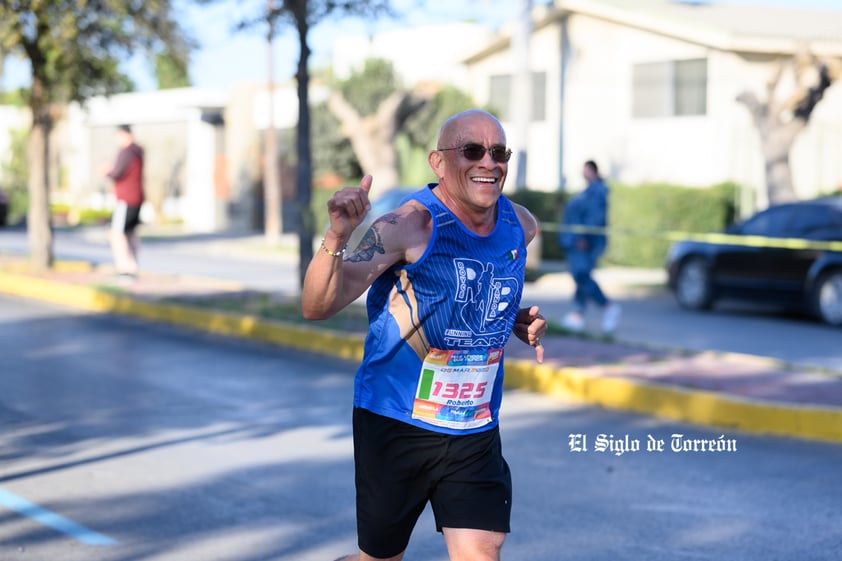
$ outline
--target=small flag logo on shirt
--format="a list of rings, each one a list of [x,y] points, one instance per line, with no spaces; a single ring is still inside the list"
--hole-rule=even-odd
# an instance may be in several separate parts
[[[507,255],[509,260],[513,261],[518,259],[519,255],[519,250],[517,249],[513,249],[509,251]]]

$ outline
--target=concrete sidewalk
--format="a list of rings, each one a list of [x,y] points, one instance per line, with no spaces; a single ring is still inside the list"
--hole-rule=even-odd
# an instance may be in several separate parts
[[[842,443],[842,375],[822,373],[757,357],[721,353],[656,350],[616,342],[558,335],[544,337],[545,362],[537,365],[533,350],[513,338],[507,349],[506,386],[522,388],[557,397],[711,427]],[[271,343],[358,361],[361,357],[363,334],[327,330],[314,323],[280,322],[166,302],[165,298],[240,292],[241,285],[202,278],[143,273],[132,283],[119,282],[107,267],[95,267],[87,263],[63,263],[46,275],[32,275],[20,258],[0,257],[0,292],[98,312],[120,313],[231,336],[252,338]]]

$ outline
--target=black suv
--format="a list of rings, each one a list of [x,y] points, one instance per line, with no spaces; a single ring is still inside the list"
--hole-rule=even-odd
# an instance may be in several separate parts
[[[674,243],[670,249],[666,265],[670,287],[680,305],[690,309],[709,309],[717,300],[738,299],[769,302],[808,311],[830,325],[842,325],[842,195],[773,206],[728,229],[725,234],[742,237],[721,242],[685,240]]]

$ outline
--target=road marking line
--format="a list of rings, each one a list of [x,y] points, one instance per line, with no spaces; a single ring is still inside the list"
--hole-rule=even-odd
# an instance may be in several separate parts
[[[117,541],[109,537],[94,531],[67,518],[43,508],[29,501],[10,492],[0,488],[0,505],[21,515],[67,535],[80,542],[90,545],[116,545]]]

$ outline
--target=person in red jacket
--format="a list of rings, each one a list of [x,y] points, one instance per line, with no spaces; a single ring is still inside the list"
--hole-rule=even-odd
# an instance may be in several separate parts
[[[138,269],[139,238],[136,229],[140,222],[140,210],[144,199],[143,182],[144,150],[135,142],[130,125],[120,125],[117,129],[117,143],[120,148],[115,165],[104,174],[113,181],[116,204],[113,214],[109,236],[115,267],[120,276],[131,278],[136,276]]]

